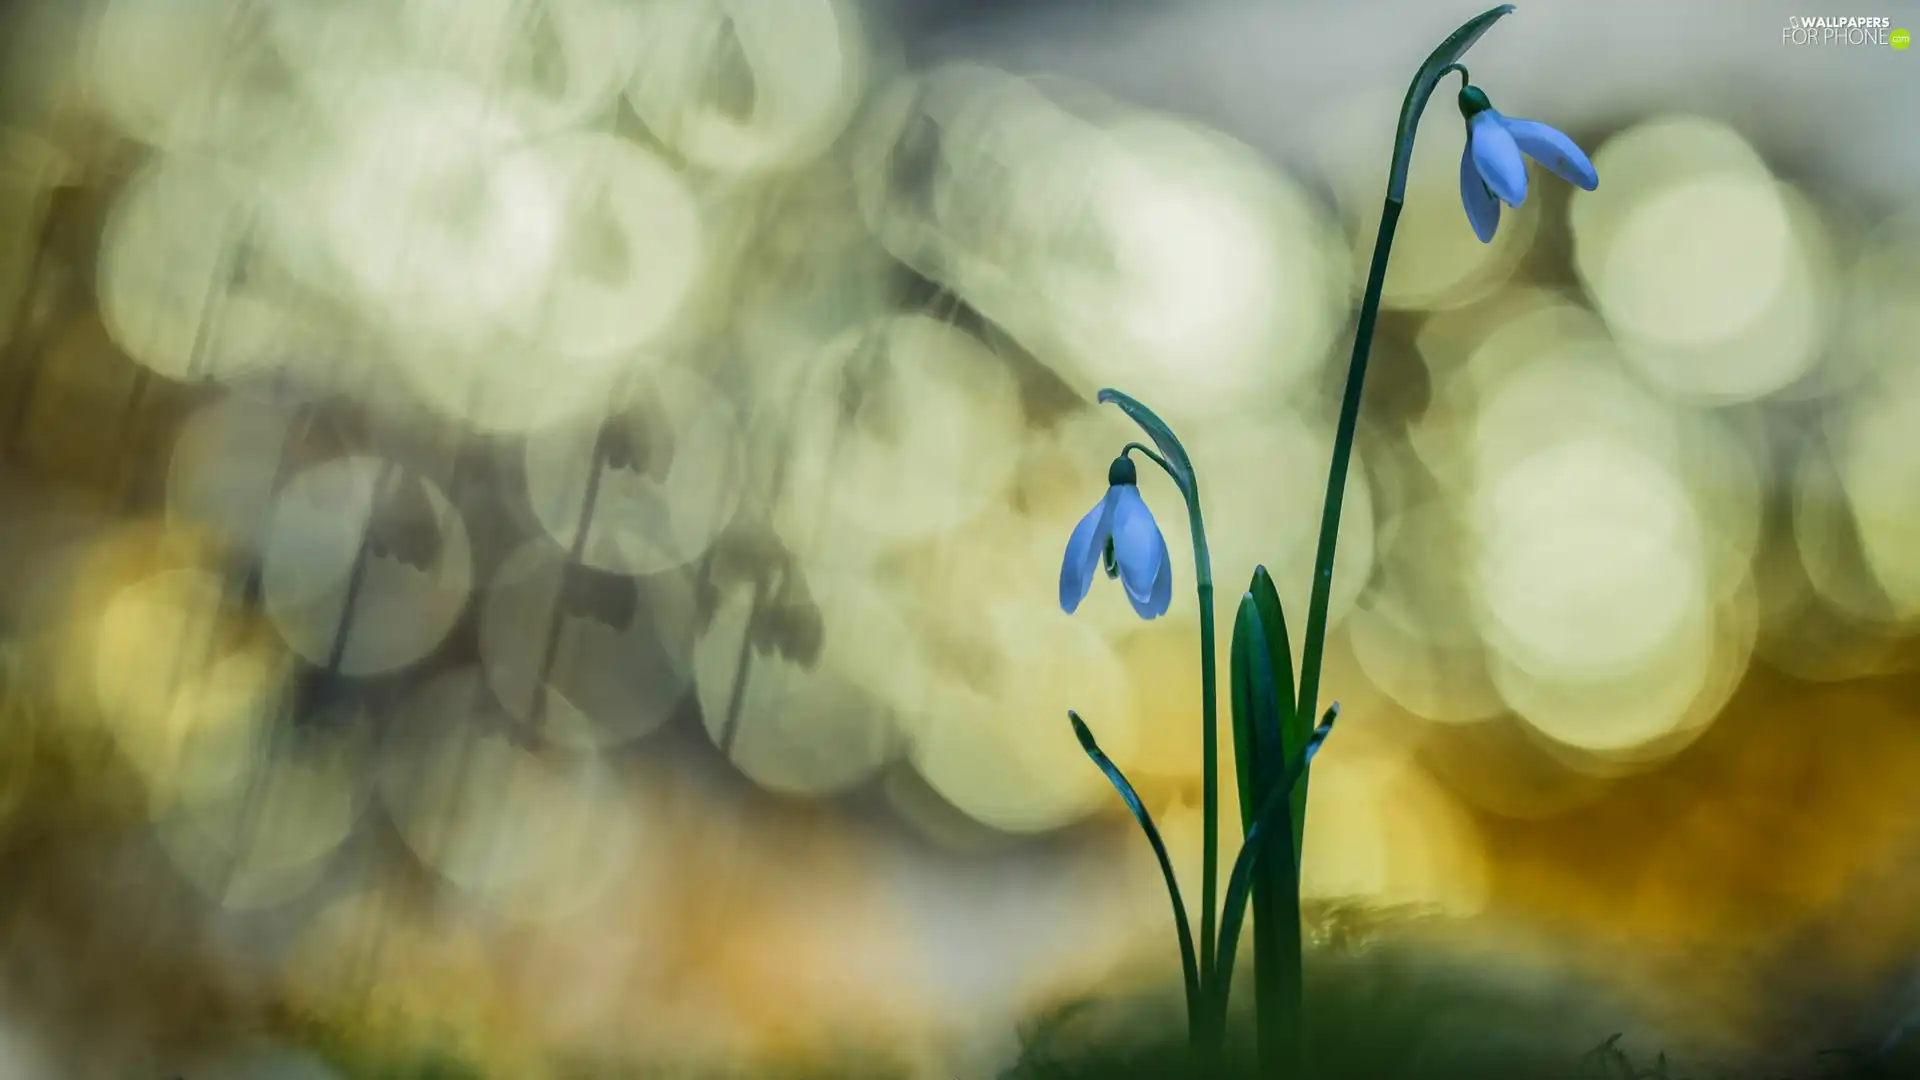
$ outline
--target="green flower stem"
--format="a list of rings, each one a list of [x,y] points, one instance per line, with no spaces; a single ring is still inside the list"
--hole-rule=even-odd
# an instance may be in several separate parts
[[[1123,453],[1139,453],[1149,459],[1174,479],[1176,486],[1182,490],[1184,498],[1184,483],[1180,480],[1180,475],[1172,464],[1152,448],[1138,442],[1132,442],[1123,447]]]
[[[1215,669],[1216,655],[1212,583],[1204,534],[1196,498],[1190,514],[1193,530],[1198,583],[1197,590],[1201,622],[1201,659],[1203,683],[1203,720],[1202,765],[1203,770],[1202,815],[1203,842],[1202,851],[1202,968],[1204,980],[1210,982],[1216,972],[1217,952],[1218,800],[1218,763],[1217,698]]]
[[[1434,50],[1416,73],[1403,102],[1389,175],[1388,188],[1364,293],[1337,426],[1319,534],[1298,689],[1298,713],[1304,717],[1318,714],[1317,697],[1324,653],[1339,526],[1365,380],[1394,235],[1402,206],[1418,121],[1437,83],[1449,72],[1467,73],[1458,61],[1493,23],[1514,10],[1513,5],[1500,5],[1463,24]]]
[[[1218,755],[1216,661],[1216,643],[1213,613],[1213,585],[1209,552],[1197,483],[1190,470],[1184,474],[1161,455],[1139,443],[1129,443],[1122,452],[1140,452],[1164,470],[1180,490],[1187,505],[1194,555],[1197,599],[1199,604],[1203,710],[1202,753],[1203,788],[1202,795],[1202,883],[1200,949],[1200,975],[1202,988],[1211,988],[1216,960],[1218,906]]]
[[[1335,439],[1319,534],[1300,673],[1298,715],[1313,716],[1318,710],[1317,696],[1324,652],[1338,535],[1365,377],[1393,238],[1403,203],[1390,195],[1385,202],[1363,299]]]

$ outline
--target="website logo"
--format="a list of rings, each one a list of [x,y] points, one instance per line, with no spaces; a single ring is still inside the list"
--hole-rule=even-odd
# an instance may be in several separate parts
[[[1881,46],[1904,52],[1911,42],[1911,35],[1907,30],[1893,27],[1890,18],[1879,16],[1791,16],[1782,32],[1782,45],[1799,46]]]

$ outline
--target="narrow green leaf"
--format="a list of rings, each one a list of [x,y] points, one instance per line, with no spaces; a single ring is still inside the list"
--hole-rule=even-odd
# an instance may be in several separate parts
[[[1259,632],[1260,615],[1252,595],[1243,595],[1236,616],[1230,646],[1230,702],[1234,742],[1235,762],[1243,834],[1252,827],[1261,802],[1258,790],[1259,778],[1265,775],[1259,755],[1260,745],[1257,737],[1259,721],[1253,683],[1256,660],[1254,635]]]
[[[1107,388],[1099,391],[1097,398],[1098,402],[1115,404],[1146,432],[1167,462],[1183,494],[1191,501],[1196,487],[1195,475],[1188,452],[1166,423],[1151,409],[1137,400],[1117,390]]]
[[[1175,872],[1161,834],[1134,788],[1121,771],[1099,747],[1089,728],[1076,713],[1070,710],[1068,714],[1075,733],[1085,753],[1103,772],[1124,801],[1145,835],[1157,859],[1171,900],[1181,956],[1188,1009],[1190,1034],[1197,1037],[1201,1029],[1201,1011],[1204,1005],[1196,951],[1191,929]]]
[[[1248,591],[1259,612],[1261,627],[1266,635],[1269,665],[1272,672],[1279,709],[1277,737],[1280,750],[1279,760],[1290,763],[1297,760],[1313,731],[1309,718],[1297,710],[1293,662],[1287,625],[1277,591],[1270,575],[1263,565],[1255,569]],[[1294,791],[1292,820],[1294,848],[1300,851],[1304,836],[1307,790],[1304,782]]]
[[[1254,869],[1250,903],[1253,932],[1256,1032],[1256,1050],[1263,1075],[1290,1075],[1299,1069],[1302,1048],[1302,954],[1296,858],[1267,858]],[[1291,656],[1284,616],[1270,575],[1263,566],[1256,568],[1242,607],[1249,610],[1249,649],[1257,651],[1257,661],[1249,660],[1255,724],[1250,740],[1257,775],[1252,799],[1243,799],[1244,827],[1250,830],[1269,792],[1299,756],[1311,734],[1297,721]],[[1304,776],[1291,789],[1287,837],[1294,853],[1301,851],[1307,784]]]
[[[1301,905],[1298,881],[1279,850],[1292,830],[1291,806],[1277,780],[1264,809],[1250,832],[1229,880],[1216,967],[1217,998],[1213,1006],[1216,1024],[1224,1025],[1236,949],[1244,912],[1251,908],[1253,933],[1256,1050],[1262,1076],[1296,1076],[1303,1047],[1303,951],[1301,945]],[[1250,857],[1249,852],[1264,847],[1266,858]]]
[[[1249,750],[1242,778],[1242,835],[1251,832],[1270,791],[1280,785],[1289,761],[1283,742],[1283,716],[1293,712],[1292,677],[1284,643],[1286,623],[1278,617],[1269,622],[1262,607],[1279,615],[1279,600],[1265,571],[1255,571],[1253,586],[1240,600],[1240,614],[1235,624],[1235,705],[1245,710],[1235,712],[1235,735]],[[1291,1073],[1298,1064],[1300,1041],[1300,882],[1294,873],[1294,859],[1265,859],[1254,872],[1250,904],[1254,926],[1254,1031],[1263,1074]],[[1275,678],[1275,650],[1266,626],[1279,626],[1281,659],[1289,692],[1283,699]],[[1299,828],[1286,828],[1282,835],[1293,842]],[[1256,590],[1269,594],[1269,603],[1262,604]],[[1249,719],[1242,739],[1242,717]],[[1284,806],[1295,799],[1281,799]]]
[[[1337,702],[1332,705],[1308,742],[1299,760],[1290,764],[1277,784],[1267,792],[1253,827],[1248,833],[1230,875],[1222,913],[1214,990],[1211,1003],[1216,1023],[1224,1018],[1235,954],[1253,883],[1253,872],[1265,849],[1271,846],[1276,836],[1291,832],[1291,800],[1285,797],[1303,777],[1338,719],[1340,707]],[[1295,920],[1298,916],[1297,864],[1294,885],[1279,899],[1283,907],[1290,902]]]
[[[1258,808],[1265,803],[1267,793],[1280,779],[1288,764],[1280,740],[1280,712],[1265,626],[1255,598],[1249,593],[1242,596],[1241,611],[1245,617],[1245,664],[1248,674],[1251,761],[1249,769],[1253,814],[1243,828],[1250,830],[1257,821]]]
[[[1417,123],[1428,99],[1450,65],[1456,64],[1496,21],[1515,10],[1513,4],[1503,4],[1480,14],[1459,27],[1434,50],[1418,70],[1403,103],[1389,181],[1388,200],[1397,203],[1404,202],[1405,188]]]

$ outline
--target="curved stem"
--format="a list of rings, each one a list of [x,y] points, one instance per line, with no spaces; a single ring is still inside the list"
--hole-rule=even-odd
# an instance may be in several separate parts
[[[1190,496],[1190,523],[1194,546],[1200,623],[1200,661],[1202,670],[1203,722],[1202,760],[1203,776],[1202,809],[1203,844],[1202,849],[1202,972],[1209,983],[1216,973],[1217,951],[1218,804],[1219,800],[1216,659],[1213,595],[1210,562],[1197,491]]]
[[[1363,297],[1335,437],[1319,533],[1298,688],[1298,711],[1304,717],[1318,714],[1317,696],[1324,652],[1339,525],[1366,373],[1394,234],[1405,197],[1405,189],[1418,122],[1438,82],[1449,72],[1458,71],[1465,80],[1468,71],[1459,61],[1492,24],[1515,9],[1507,3],[1482,13],[1459,27],[1428,56],[1415,75],[1402,106],[1390,168],[1387,193]]]
[[[1184,488],[1178,472],[1169,461],[1152,448],[1138,442],[1132,442],[1125,445],[1122,450],[1123,454],[1138,452],[1153,462],[1175,480],[1176,486]]]
[[[1180,489],[1187,505],[1193,549],[1200,622],[1200,639],[1203,709],[1202,754],[1203,785],[1202,800],[1202,857],[1200,959],[1201,986],[1211,988],[1216,963],[1218,906],[1218,742],[1217,721],[1216,644],[1213,611],[1213,585],[1209,552],[1197,483],[1190,473],[1185,476],[1164,457],[1140,443],[1129,443],[1122,452],[1137,450],[1164,470]]]
[[[1317,696],[1326,636],[1338,534],[1363,388],[1391,247],[1402,203],[1389,195],[1385,203],[1367,281],[1337,427],[1318,540],[1315,567],[1303,647],[1297,707],[1300,716],[1312,716],[1318,712]]]

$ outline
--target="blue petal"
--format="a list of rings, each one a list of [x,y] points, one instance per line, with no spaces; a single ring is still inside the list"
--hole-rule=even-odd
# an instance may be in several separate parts
[[[1566,181],[1584,190],[1593,191],[1598,185],[1597,173],[1589,158],[1567,135],[1548,125],[1533,120],[1502,118],[1502,125],[1521,151]]]
[[[1169,610],[1172,597],[1172,570],[1170,552],[1166,545],[1162,542],[1160,563],[1154,582],[1151,596],[1145,604],[1134,603],[1135,610],[1143,619],[1153,619],[1165,614]]]
[[[1493,110],[1486,110],[1475,115],[1469,122],[1469,150],[1477,170],[1492,193],[1505,203],[1516,208],[1523,204],[1527,193],[1527,173],[1524,159],[1513,137],[1507,130],[1499,113]]]
[[[1500,219],[1500,203],[1488,188],[1474,164],[1470,147],[1463,149],[1460,168],[1461,196],[1466,213],[1476,235],[1482,243],[1489,243],[1493,239]]]
[[[1114,511],[1118,498],[1116,489],[1111,489],[1081,520],[1072,532],[1065,551],[1059,581],[1059,598],[1062,609],[1071,615],[1087,595],[1112,530]]]
[[[1136,486],[1124,485],[1115,489],[1119,493],[1112,520],[1112,533],[1115,557],[1123,586],[1137,610],[1151,599],[1156,576],[1167,553],[1165,542],[1151,513]]]

